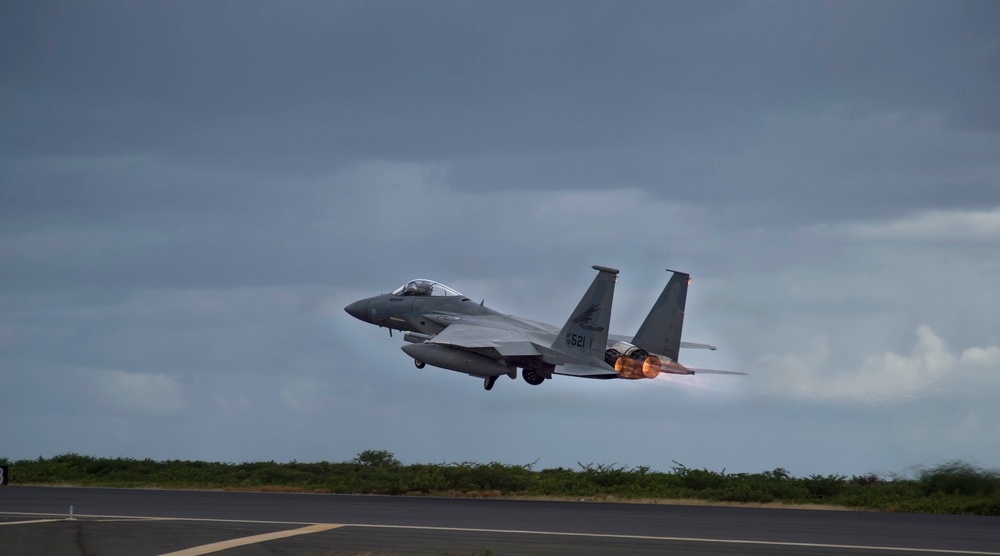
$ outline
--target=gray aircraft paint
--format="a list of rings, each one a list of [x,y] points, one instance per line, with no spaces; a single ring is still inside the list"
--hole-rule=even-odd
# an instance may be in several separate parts
[[[561,330],[552,346],[553,349],[574,352],[581,355],[603,359],[607,344],[614,291],[618,270],[594,265],[594,269],[599,271],[591,285]]]
[[[610,320],[618,270],[594,265],[598,273],[562,328],[498,312],[461,295],[407,295],[403,287],[394,292],[360,300],[345,306],[345,311],[362,321],[404,332],[404,340],[415,345],[406,345],[401,348],[421,367],[426,364],[483,378],[487,389],[491,389],[498,376],[507,375],[514,378],[519,367],[526,382],[536,385],[556,374],[589,378],[642,378],[620,374],[612,361],[605,361],[611,343],[628,342],[625,337],[609,334]],[[676,363],[680,347],[715,349],[712,345],[680,343],[689,274],[675,272],[635,336],[644,345],[632,344],[646,351],[666,356]],[[677,365],[672,372],[691,374],[698,372],[737,374],[741,373],[688,368]]]
[[[673,275],[634,337],[631,343],[650,352],[659,353],[667,356],[674,361],[678,360],[686,301],[687,290],[690,278],[688,274],[675,271]]]

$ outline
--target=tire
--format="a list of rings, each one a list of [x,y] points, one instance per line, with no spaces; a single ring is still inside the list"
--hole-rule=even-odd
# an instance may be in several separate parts
[[[525,381],[529,384],[536,386],[542,384],[546,379],[533,369],[525,368],[522,371],[522,376]]]

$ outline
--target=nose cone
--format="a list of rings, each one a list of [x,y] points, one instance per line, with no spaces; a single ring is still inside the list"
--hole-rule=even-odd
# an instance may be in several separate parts
[[[365,321],[367,316],[368,299],[364,299],[362,300],[356,301],[346,306],[344,310],[349,314],[357,319]]]

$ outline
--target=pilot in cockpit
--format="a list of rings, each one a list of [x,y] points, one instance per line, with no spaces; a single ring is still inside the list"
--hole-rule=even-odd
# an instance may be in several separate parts
[[[402,294],[404,296],[430,296],[432,293],[433,283],[427,280],[412,280],[403,287]]]
[[[416,279],[408,282],[403,286],[392,292],[393,295],[410,296],[461,296],[462,294],[442,284],[426,279]]]

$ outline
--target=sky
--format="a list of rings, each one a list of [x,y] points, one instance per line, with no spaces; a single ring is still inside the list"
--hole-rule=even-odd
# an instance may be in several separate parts
[[[72,452],[101,457],[243,461],[348,461],[363,450],[388,450],[404,463],[502,462],[541,469],[589,464],[758,472],[782,467],[795,475],[902,474],[957,459],[988,468],[1000,466],[1000,4],[991,1],[631,2],[33,2],[0,3],[0,397],[0,456],[14,460]],[[356,299],[390,291],[412,278],[435,279],[499,311],[561,326],[594,277],[593,264],[619,268],[611,331],[633,334],[675,268],[692,274],[683,339],[716,344],[719,350],[681,350],[684,365],[749,373],[604,381],[558,376],[537,387],[502,377],[491,392],[466,374],[413,365],[397,335],[353,319],[342,308]]]

